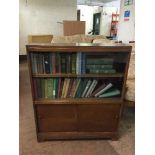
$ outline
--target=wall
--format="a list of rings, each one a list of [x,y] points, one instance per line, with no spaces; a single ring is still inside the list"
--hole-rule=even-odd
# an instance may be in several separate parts
[[[48,34],[59,35],[63,35],[63,25],[56,22],[61,22],[64,20],[76,20],[77,18],[77,4],[76,0],[49,0],[30,0],[32,1],[26,0],[20,0],[19,3],[20,8],[19,13],[19,40],[19,50],[20,50],[19,54],[21,55],[26,54],[25,46],[27,43],[27,36],[31,34]]]
[[[125,44],[126,43],[129,41],[134,41],[135,39],[135,1],[133,0],[133,4],[132,5],[124,6],[124,0],[121,0],[120,11],[120,19],[118,27],[118,40],[122,40]],[[130,10],[130,16],[129,21],[124,21],[124,11],[127,11],[125,10]]]

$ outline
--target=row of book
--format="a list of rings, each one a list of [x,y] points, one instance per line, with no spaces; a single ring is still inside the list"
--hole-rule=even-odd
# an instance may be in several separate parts
[[[79,53],[62,54],[58,53],[31,53],[31,59],[32,69],[32,73],[39,74],[48,74],[65,73],[80,74],[85,73],[85,54]]]
[[[97,97],[101,98],[104,97],[111,97],[116,96],[121,94],[120,90],[116,89],[112,83],[103,83],[105,82],[100,83],[99,80],[95,79],[88,79],[82,78],[84,79],[78,78],[38,78],[34,78],[33,82],[34,86],[34,90],[35,98],[45,98],[49,99],[62,98],[78,98]]]
[[[91,74],[98,73],[115,73],[116,71],[113,67],[113,58],[107,58],[100,56],[102,57],[96,58],[90,57],[90,55],[85,53],[78,52],[78,53],[54,53],[31,53],[31,59],[32,69],[32,73],[39,74],[48,74],[65,73],[78,74],[93,73]]]
[[[97,57],[98,58],[94,57],[89,57],[91,58],[87,58],[86,65],[87,74],[88,73],[94,73],[92,74],[97,73],[103,73],[101,74],[108,73],[116,73],[116,71],[113,67],[114,59],[112,58],[107,58],[99,57],[101,58]]]

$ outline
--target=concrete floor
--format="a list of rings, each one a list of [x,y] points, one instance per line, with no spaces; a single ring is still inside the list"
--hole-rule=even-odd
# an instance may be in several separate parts
[[[96,140],[62,141],[53,141],[38,143],[36,138],[35,127],[34,117],[33,110],[31,95],[30,86],[27,63],[23,62],[24,63],[20,63],[20,82],[20,93],[19,91],[20,99],[20,155],[134,155],[134,144],[134,110],[129,108],[126,108],[123,114],[122,120],[121,121],[119,131],[120,129],[120,137],[118,141],[104,140]]]

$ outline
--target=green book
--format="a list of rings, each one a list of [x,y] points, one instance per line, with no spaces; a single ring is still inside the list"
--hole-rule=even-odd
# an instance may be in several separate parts
[[[87,65],[86,68],[91,69],[112,69],[113,67],[113,65],[104,65],[100,64],[102,65],[91,64],[89,65]]]
[[[79,99],[81,97],[84,90],[87,84],[87,80],[86,79],[82,81],[81,81],[80,85],[78,89],[77,96]]]
[[[71,73],[75,74],[76,72],[76,54],[72,54],[71,59]]]
[[[48,99],[52,99],[53,98],[52,91],[52,80],[54,79],[47,79],[47,97]]]
[[[52,87],[53,85],[52,94],[54,100],[56,96],[56,79],[54,77],[52,80]]]
[[[88,65],[95,64],[109,64],[107,65],[113,64],[113,58],[87,58],[86,64]]]
[[[102,98],[107,97],[111,97],[116,96],[120,94],[120,90],[116,89],[113,89],[113,90],[106,92],[98,96],[101,98],[104,97]]]
[[[109,74],[116,73],[116,70],[114,69],[89,69],[89,73],[96,73],[105,74]]]

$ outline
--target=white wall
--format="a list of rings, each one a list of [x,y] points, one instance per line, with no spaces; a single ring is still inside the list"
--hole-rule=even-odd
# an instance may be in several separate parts
[[[61,22],[64,20],[76,20],[77,18],[77,4],[76,0],[20,0],[19,7],[20,5],[19,16],[19,28],[20,26],[19,33],[19,45],[20,55],[26,54],[26,51],[25,46],[27,43],[27,36],[31,34],[48,34],[59,35],[63,35],[63,25],[56,22]]]
[[[120,13],[120,19],[118,27],[118,40],[121,40],[126,43],[130,41],[134,41],[135,39],[135,1],[133,0],[133,4],[132,5],[124,6],[124,0],[121,0]],[[130,16],[129,21],[124,21],[124,11],[127,11],[125,10],[130,10]]]

